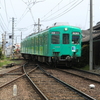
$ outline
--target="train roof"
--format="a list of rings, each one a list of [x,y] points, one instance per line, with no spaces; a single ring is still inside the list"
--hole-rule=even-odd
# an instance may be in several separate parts
[[[73,26],[67,25],[59,25],[50,27],[52,30],[52,28],[61,27],[72,28],[79,29],[81,28]]]
[[[72,28],[79,28],[79,29],[81,28],[74,26],[68,24],[70,23],[64,22],[58,22],[54,23],[54,25],[50,28],[55,27],[62,26],[66,26]]]
[[[32,36],[37,35],[39,34],[37,33],[42,33],[50,30],[54,28],[63,27],[70,28],[81,29],[79,27],[67,25],[65,24],[60,25],[62,24],[54,24],[54,26],[48,27],[46,27],[48,28],[40,32],[33,33],[25,37],[24,40]]]

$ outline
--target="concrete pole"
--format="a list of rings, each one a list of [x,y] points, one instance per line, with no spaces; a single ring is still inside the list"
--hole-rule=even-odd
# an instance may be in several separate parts
[[[13,51],[14,39],[14,17],[12,17],[12,52],[11,50],[12,54],[12,58],[14,58],[14,53],[13,55],[14,52]]]
[[[92,9],[93,4],[92,6],[92,0],[90,0],[90,49],[89,62],[89,69],[92,70],[93,68],[93,35],[92,37],[93,31],[93,9],[92,11],[93,7]]]
[[[40,18],[38,18],[38,32],[40,32]]]
[[[4,55],[6,55],[6,32],[5,30],[4,39]]]
[[[2,52],[4,55],[4,34],[2,34]]]
[[[21,42],[22,40],[22,31],[21,33]]]

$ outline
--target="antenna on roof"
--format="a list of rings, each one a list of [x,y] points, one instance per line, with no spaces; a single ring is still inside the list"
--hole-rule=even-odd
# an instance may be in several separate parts
[[[69,23],[67,22],[56,22],[55,21],[54,26],[65,25],[69,25]]]

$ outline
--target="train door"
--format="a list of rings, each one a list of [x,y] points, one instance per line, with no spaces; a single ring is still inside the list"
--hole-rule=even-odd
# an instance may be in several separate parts
[[[62,48],[61,46],[62,55],[69,55],[70,53],[70,47],[71,49],[70,44],[70,35],[66,33],[63,33],[62,36]]]

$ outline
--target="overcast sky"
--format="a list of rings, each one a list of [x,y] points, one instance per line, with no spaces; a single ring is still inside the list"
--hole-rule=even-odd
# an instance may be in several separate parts
[[[70,25],[79,27],[82,29],[87,29],[90,27],[89,24],[90,20],[89,16],[90,6],[90,0],[0,0],[0,40],[1,38],[1,34],[5,32],[6,30],[7,34],[7,37],[12,31],[12,18],[13,16],[15,20],[14,22],[14,26],[15,42],[20,42],[20,36],[21,30],[23,34],[23,38],[32,33],[35,31],[37,31],[37,27],[34,28],[34,24],[37,24],[38,22],[38,18],[40,18],[41,28],[42,30],[46,28],[46,26],[50,26],[54,24],[56,22],[66,22]],[[100,12],[99,14],[100,6],[100,0],[93,0],[93,25],[97,25],[95,24],[100,21]]]

